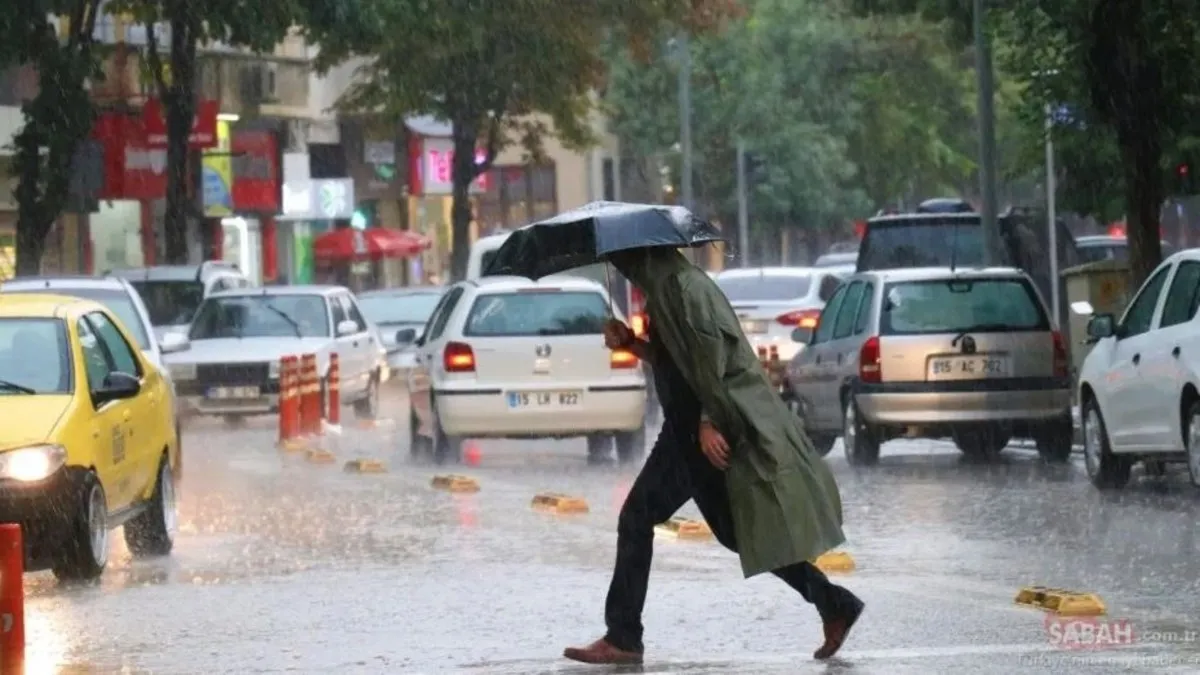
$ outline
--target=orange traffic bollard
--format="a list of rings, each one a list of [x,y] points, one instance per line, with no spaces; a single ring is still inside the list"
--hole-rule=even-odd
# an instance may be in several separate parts
[[[298,379],[299,359],[295,356],[286,356],[281,359],[279,381],[279,442],[283,444],[298,437],[300,420]]]
[[[340,425],[340,375],[339,358],[337,353],[331,353],[327,388],[328,394],[326,405],[325,418],[330,425]]]
[[[23,576],[24,572],[24,551],[21,526],[13,523],[2,523],[0,527],[0,673],[7,674],[24,672],[25,649]]]
[[[306,354],[301,357],[300,413],[300,431],[303,436],[316,435],[320,433],[320,418],[319,401],[320,391],[317,373],[316,356],[312,354]]]

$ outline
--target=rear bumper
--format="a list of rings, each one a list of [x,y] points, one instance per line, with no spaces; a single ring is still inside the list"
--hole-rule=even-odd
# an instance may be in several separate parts
[[[182,408],[185,416],[190,417],[218,415],[250,415],[269,414],[278,412],[278,394],[266,394],[254,399],[242,400],[215,400],[206,398],[202,396],[189,396],[181,398]]]
[[[1031,423],[1055,421],[1069,415],[1071,407],[1070,380],[1057,378],[1011,378],[1002,380],[929,383],[923,382],[870,384],[858,383],[854,386],[855,399],[862,417],[866,422],[877,425],[945,425],[987,423]]]
[[[581,391],[578,405],[552,406],[515,409],[509,407],[506,389],[499,388],[444,388],[434,391],[438,419],[444,431],[451,436],[478,437],[540,437],[584,435],[591,433],[633,431],[643,428],[647,396],[645,383],[582,386],[566,384],[550,387],[516,387],[521,391]]]

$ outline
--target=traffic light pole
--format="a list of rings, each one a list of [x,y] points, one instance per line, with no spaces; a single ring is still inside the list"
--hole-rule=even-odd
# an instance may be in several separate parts
[[[997,220],[998,212],[995,171],[995,153],[994,84],[991,53],[986,29],[985,0],[973,0],[973,22],[979,104],[979,171],[981,194],[981,221],[984,237],[984,264],[993,265],[999,264],[1001,247]]]

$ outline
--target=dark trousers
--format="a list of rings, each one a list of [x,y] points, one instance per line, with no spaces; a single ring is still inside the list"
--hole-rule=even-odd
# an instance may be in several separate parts
[[[719,542],[732,551],[737,552],[731,510],[722,473],[711,465],[698,447],[682,447],[668,425],[664,426],[646,462],[631,488],[619,515],[616,563],[605,607],[607,631],[605,639],[618,648],[641,652],[643,628],[641,618],[646,596],[653,551],[654,526],[670,519],[689,499],[693,499]],[[822,572],[808,562],[801,562],[772,572],[817,608],[822,619],[831,619],[846,613],[858,601],[851,592],[830,582]]]

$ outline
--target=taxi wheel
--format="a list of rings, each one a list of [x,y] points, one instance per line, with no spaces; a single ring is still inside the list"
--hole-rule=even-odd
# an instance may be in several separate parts
[[[155,490],[145,511],[125,525],[124,534],[127,547],[136,556],[160,556],[170,554],[177,529],[176,495],[174,478],[167,457],[165,453],[160,463]]]
[[[380,386],[379,374],[375,373],[372,377],[369,383],[366,396],[362,399],[354,402],[354,409],[355,417],[360,420],[373,420],[377,418],[379,406]]]
[[[646,449],[645,427],[634,431],[617,433],[615,437],[616,452],[618,463],[627,464],[638,461],[644,457]]]
[[[106,566],[108,557],[109,531],[106,496],[102,485],[93,471],[87,471],[79,482],[77,489],[76,513],[70,514],[61,556],[53,566],[54,575],[61,580],[91,580],[99,577]]]

